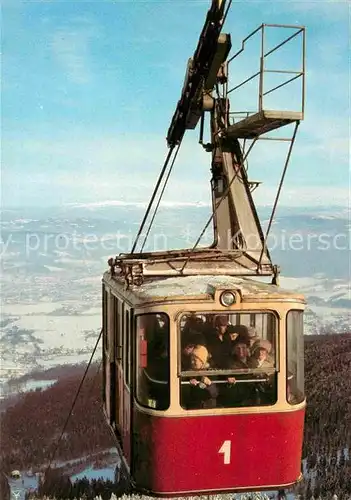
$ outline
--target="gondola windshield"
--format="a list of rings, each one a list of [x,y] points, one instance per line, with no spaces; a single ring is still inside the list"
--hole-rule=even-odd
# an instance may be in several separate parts
[[[251,313],[219,314],[185,314],[182,319],[180,330],[181,351],[180,364],[181,406],[185,409],[190,409],[272,405],[277,402],[277,371],[278,367],[277,344],[277,320],[273,312],[257,313]]]

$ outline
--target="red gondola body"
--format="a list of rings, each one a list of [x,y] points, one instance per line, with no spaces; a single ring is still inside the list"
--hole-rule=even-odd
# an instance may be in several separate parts
[[[107,324],[104,346],[109,345],[110,351],[104,354],[105,394],[105,412],[118,442],[126,473],[134,489],[150,495],[163,496],[206,494],[221,492],[270,490],[291,486],[301,478],[301,460],[305,406],[303,391],[302,320],[304,301],[303,296],[283,291],[274,286],[243,279],[223,277],[225,284],[236,290],[236,302],[230,306],[220,306],[221,297],[229,292],[218,287],[211,296],[201,293],[211,277],[183,278],[183,285],[191,283],[192,295],[177,295],[165,300],[164,290],[178,283],[175,279],[159,281],[157,294],[151,298],[146,284],[134,299],[139,303],[132,308],[132,293],[128,292],[127,302],[123,302],[124,285],[107,273],[104,278],[105,299],[111,310]],[[221,404],[218,396],[217,403],[210,408],[200,405],[196,407],[184,397],[190,378],[208,376],[220,387],[228,387],[231,370],[219,367],[196,371],[190,367],[184,367],[182,356],[187,322],[194,319],[194,311],[199,311],[203,327],[211,325],[212,318],[227,318],[231,323],[253,321],[262,338],[256,341],[261,345],[271,345],[271,365],[264,368],[250,368],[234,373],[239,385],[241,380],[251,387],[257,381],[268,386],[268,399],[253,400],[248,404]],[[121,326],[128,324],[127,317],[132,318],[129,336],[130,353],[121,354],[118,349],[123,333]],[[168,345],[165,361],[169,371],[158,371],[162,361],[159,348],[160,339],[163,347]],[[160,328],[157,336],[149,336],[155,333],[156,320]],[[192,294],[196,284],[199,290],[197,295]],[[153,291],[154,280],[149,284]],[[112,360],[117,351],[118,359]],[[268,376],[262,379],[263,371]]]
[[[264,413],[245,415],[232,415],[176,418],[158,417],[147,415],[134,408],[134,424],[136,431],[133,469],[138,489],[161,495],[170,495],[233,491],[233,483],[237,490],[260,490],[292,485],[300,475],[301,467],[301,454],[303,435],[304,409],[287,413]]]

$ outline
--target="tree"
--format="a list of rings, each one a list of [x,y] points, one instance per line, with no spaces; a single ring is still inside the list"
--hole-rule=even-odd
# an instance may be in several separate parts
[[[2,470],[0,473],[0,500],[10,500],[11,493],[9,484],[6,476],[4,472]]]

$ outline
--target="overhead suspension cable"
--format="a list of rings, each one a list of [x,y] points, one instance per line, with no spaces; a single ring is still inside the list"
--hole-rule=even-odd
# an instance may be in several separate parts
[[[57,442],[53,452],[50,459],[49,464],[45,472],[47,472],[51,465],[54,459],[58,449],[59,444],[64,434],[71,416],[83,384],[89,369],[99,343],[102,335],[103,330],[101,328],[100,333],[93,350],[89,361],[85,371],[78,388],[74,399],[67,417],[60,436]]]
[[[101,360],[95,374],[93,381],[91,385],[91,389],[90,393],[93,393],[93,391],[95,387],[96,382],[98,379],[101,367],[102,367],[103,362],[102,358]]]
[[[224,15],[223,18],[222,22],[222,26],[223,26],[225,22],[230,8],[232,3],[232,0],[229,0],[229,2]]]
[[[139,229],[138,233],[134,242],[131,250],[131,254],[135,253],[135,249],[141,234],[144,228],[144,226],[148,217],[155,198],[162,180],[175,147],[175,145],[172,145],[168,153],[160,174],[149,203],[143,219]]]
[[[270,231],[273,220],[278,202],[287,169],[289,162],[293,146],[295,141],[298,128],[299,124],[298,120],[295,125],[294,131],[291,140],[284,167],[282,173],[276,196],[269,221],[262,248],[259,260],[259,266],[261,262],[264,252],[266,248],[268,236]]]
[[[196,248],[208,227],[213,219],[215,211],[217,210],[223,201],[228,195],[231,186],[234,181],[238,175],[242,168],[244,168],[244,163],[248,155],[256,142],[257,138],[254,138],[253,142],[250,145],[246,154],[242,159],[235,173],[229,183],[225,191],[216,206],[204,227],[201,233],[195,243],[188,257],[182,267],[180,271],[181,274],[191,258],[192,254]]]
[[[178,145],[174,156],[170,167],[166,178],[161,192],[156,205],[153,215],[149,224],[147,232],[143,242],[141,248],[140,252],[144,251],[143,250],[153,223],[159,207],[162,198],[169,179],[171,173],[177,156],[180,148],[181,143],[178,144]]]

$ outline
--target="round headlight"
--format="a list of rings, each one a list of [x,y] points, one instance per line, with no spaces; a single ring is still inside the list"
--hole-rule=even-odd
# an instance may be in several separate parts
[[[234,293],[229,291],[226,291],[221,294],[220,299],[221,304],[227,307],[228,307],[234,304],[235,302],[235,295]]]

